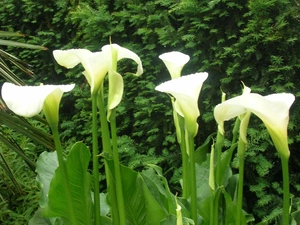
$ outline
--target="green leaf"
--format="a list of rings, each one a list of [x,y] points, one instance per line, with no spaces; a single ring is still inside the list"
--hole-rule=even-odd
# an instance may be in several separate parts
[[[44,151],[46,152],[41,153],[37,161],[36,166],[37,177],[36,178],[37,181],[41,187],[41,196],[39,200],[39,203],[42,208],[46,207],[48,203],[48,194],[50,186],[50,183],[53,177],[58,166],[58,161],[56,152],[48,152]]]
[[[167,180],[163,176],[162,172],[160,167],[157,166],[152,164],[149,169],[145,170],[140,173],[146,183],[148,188],[152,195],[160,205],[161,208],[168,214],[168,213],[172,214],[176,214],[176,204],[175,197],[171,192],[168,186]]]
[[[11,46],[16,47],[20,47],[33,49],[42,50],[47,50],[47,48],[42,46],[35,45],[29,44],[13,41],[0,39],[0,45]]]
[[[90,184],[91,178],[90,174],[87,172],[88,166],[90,159],[90,152],[88,148],[82,143],[78,142],[72,148],[66,160],[66,164],[69,186],[72,198],[72,201],[76,215],[77,220],[79,224],[91,224],[92,218],[92,205],[91,188]],[[62,179],[63,179],[60,167],[58,167],[51,181],[48,196],[48,202],[47,206],[43,210],[43,216],[48,217],[62,217],[65,223],[65,224],[69,224],[69,211],[65,191],[64,193],[65,188]]]
[[[148,179],[147,176],[137,172],[128,167],[121,166],[121,176],[123,188],[123,192],[124,200],[126,207],[126,213],[127,225],[141,225],[139,224],[148,225],[159,224],[165,218],[167,214],[162,208],[155,198],[151,193],[145,179]],[[104,155],[106,161],[114,177],[114,170],[113,161],[109,159]]]
[[[44,218],[42,215],[42,210],[40,207],[35,213],[33,217],[30,219],[28,225],[63,225],[63,223],[60,219],[56,218]]]
[[[300,223],[300,210],[298,210],[292,213],[291,214],[292,225],[299,225]]]
[[[15,37],[26,36],[23,34],[15,32],[1,31],[0,32],[0,37]]]
[[[216,133],[215,132],[211,134],[205,139],[205,140],[202,145],[197,148],[195,152],[195,162],[199,164],[199,165],[206,160],[208,151],[210,147],[211,143],[212,140]]]

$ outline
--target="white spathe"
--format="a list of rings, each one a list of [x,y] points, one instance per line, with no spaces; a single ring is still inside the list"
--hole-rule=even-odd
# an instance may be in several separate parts
[[[181,76],[181,72],[184,66],[190,59],[191,58],[187,55],[183,53],[176,51],[171,51],[173,52],[168,52],[160,55],[159,57],[164,63],[168,70],[170,74],[172,79],[178,78]]]
[[[252,93],[247,93],[240,96],[227,100],[222,103],[217,105],[214,110],[214,116],[216,120],[219,125],[219,129],[222,134],[224,134],[223,122],[231,119],[237,116],[244,114],[249,111],[259,117],[263,122],[268,130],[276,148],[281,156],[289,157],[289,152],[287,138],[287,128],[289,120],[289,110],[295,99],[295,95],[288,93],[273,94],[266,96],[262,96],[258,94]]]
[[[58,64],[67,68],[72,68],[81,63],[85,70],[83,72],[84,76],[85,76],[91,88],[91,93],[93,94],[97,93],[103,82],[104,78],[107,73],[109,68],[108,69],[109,62],[111,58],[102,52],[92,52],[86,49],[70,49],[68,50],[54,50],[53,55]]]
[[[117,44],[110,44],[102,47],[102,49],[101,49],[104,54],[110,57],[110,61],[109,62],[111,67],[112,62],[111,58],[112,58],[113,51],[116,51],[117,55],[117,61],[121,60],[122,59],[130,59],[136,62],[137,64],[137,72],[134,74],[137,76],[141,75],[143,73],[143,69],[141,60],[137,54],[131,51],[130,50],[120,46]]]
[[[55,93],[56,99],[59,103],[61,97],[64,92],[69,92],[74,88],[75,84],[63,85],[52,85],[30,86],[19,86],[11,83],[5,82],[2,87],[1,93],[2,97],[8,108],[18,115],[26,117],[31,117],[36,115],[40,113],[43,108],[45,100],[51,93]]]
[[[175,99],[174,107],[177,113],[184,117],[185,123],[186,128],[190,135],[195,136],[198,130],[197,118],[201,115],[198,106],[198,100],[199,96],[203,83],[208,77],[208,73],[203,72],[184,76],[165,82],[154,88],[158,91],[166,93],[171,94]]]

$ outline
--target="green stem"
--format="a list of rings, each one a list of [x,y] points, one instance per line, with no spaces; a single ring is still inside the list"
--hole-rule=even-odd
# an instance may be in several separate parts
[[[239,225],[243,223],[241,223],[242,211],[243,193],[243,189],[244,171],[244,161],[245,155],[244,157],[245,149],[246,145],[245,144],[240,137],[238,144],[238,149],[239,167],[239,172],[238,189],[237,208],[236,225]]]
[[[93,143],[92,148],[93,146],[93,169],[94,189],[94,205],[95,221],[95,225],[100,224],[100,194],[99,175],[99,166],[98,153],[99,155],[98,146],[97,123],[97,95],[93,93],[92,98],[92,137]]]
[[[290,201],[289,197],[290,193],[289,188],[289,177],[288,158],[284,156],[281,156],[282,171],[283,179],[283,205],[282,224],[284,225],[288,225],[289,223],[289,215]]]
[[[218,130],[217,134],[216,145],[217,158],[216,169],[216,183],[220,186],[222,185],[221,168],[221,160],[222,152],[222,148],[224,137]]]
[[[190,194],[189,189],[189,169],[190,171],[189,165],[187,152],[186,145],[185,133],[184,124],[184,118],[178,114],[177,115],[179,126],[179,130],[181,139],[180,142],[180,146],[182,158],[182,170],[183,174],[182,179],[182,194],[183,198],[188,198]],[[176,111],[175,113],[177,113]]]
[[[214,219],[215,215],[214,210],[214,195],[215,191],[211,189],[210,192],[211,193],[210,196],[211,194],[210,199],[210,223],[208,224],[213,225],[214,225]]]
[[[239,131],[241,120],[237,117],[235,122],[234,127],[232,131],[232,136],[233,134],[232,141],[232,145],[236,143],[237,140],[239,135]]]
[[[126,225],[126,221],[125,208],[123,193],[122,182],[121,178],[120,163],[118,153],[116,125],[116,111],[117,110],[113,109],[112,110],[110,118],[111,129],[111,133],[113,148],[113,158],[114,163],[116,188],[116,192],[118,207],[118,211],[119,215],[120,225]]]
[[[101,130],[102,139],[103,151],[106,153],[112,154],[109,131],[108,122],[107,123],[106,112],[104,102],[103,91],[101,90],[98,95],[98,106],[100,114],[100,118]]]
[[[110,140],[109,129],[107,120],[104,102],[103,92],[101,89],[98,96],[98,106],[100,114],[101,131],[102,137],[102,142],[103,152],[112,155],[111,145]],[[119,225],[119,221],[118,206],[117,202],[115,185],[113,181],[113,178],[108,165],[106,161],[105,160],[104,166],[105,164],[105,170],[106,178],[108,193],[110,197],[111,215],[114,225]]]
[[[67,170],[64,159],[62,151],[62,149],[57,126],[51,126],[51,128],[53,136],[57,154],[60,170],[62,174],[64,185],[67,203],[69,211],[69,215],[70,223],[76,225],[78,225],[76,216],[75,211],[72,200],[72,197],[69,185],[68,179]]]
[[[195,224],[199,224],[197,222],[197,198],[196,179],[195,167],[194,150],[194,139],[186,130],[186,132],[188,136],[188,147],[190,166],[190,182],[191,200],[191,209],[192,219],[194,220]]]
[[[214,172],[215,174],[214,167],[214,153],[215,151],[214,146],[214,142],[211,147],[210,165],[209,172],[209,177],[210,195],[210,225],[214,225],[215,217],[216,213],[215,212],[215,203],[214,205],[215,197],[215,183]],[[217,206],[218,208],[218,205]]]
[[[189,169],[188,156],[186,150],[186,145],[185,138],[184,138],[183,138],[180,144],[180,146],[182,157],[182,168],[183,172],[182,181],[182,186],[183,191],[182,196],[187,199],[190,193],[189,192],[189,179],[188,181],[189,175]],[[183,131],[182,133],[183,137],[184,137],[185,133]]]

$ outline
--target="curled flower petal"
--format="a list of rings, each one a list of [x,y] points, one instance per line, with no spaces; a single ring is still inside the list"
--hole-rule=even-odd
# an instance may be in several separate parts
[[[108,66],[110,58],[102,52],[97,52],[93,53],[86,49],[72,49],[68,50],[54,50],[53,55],[58,64],[67,68],[72,68],[81,63],[85,70],[83,73],[91,87],[91,93],[96,93],[99,89],[104,79],[104,78],[108,71]]]
[[[75,85],[73,84],[69,84],[71,85],[59,85],[59,87],[54,89],[45,99],[43,107],[43,111],[48,122],[50,126],[58,126],[59,118],[59,108],[61,99],[64,92],[68,92],[72,90],[73,89]]]
[[[200,113],[198,106],[198,99],[203,83],[207,78],[209,74],[205,73],[197,73],[185,76],[165,82],[155,88],[156,90],[170,94],[176,99],[174,105],[175,109],[177,113],[184,117],[187,131],[188,130],[191,135],[196,136],[198,128],[197,119],[199,117]]]
[[[171,52],[165,53],[160,55],[159,58],[163,61],[167,68],[170,74],[172,79],[178,78],[181,76],[181,72],[183,68],[184,65],[189,61],[190,57],[187,55],[177,51],[173,51]]]
[[[137,71],[135,75],[138,76],[142,74],[143,72],[142,62],[137,54],[127,49],[116,44],[112,44],[110,45],[106,45],[102,47],[102,52],[107,55],[111,57],[112,51],[112,47],[117,53],[117,59],[118,61],[125,58],[130,59],[131,59],[137,63]]]
[[[111,71],[109,74],[109,88],[108,103],[107,120],[109,121],[110,116],[111,114],[111,110],[115,108],[121,101],[123,93],[124,85],[123,79],[121,75],[118,73],[114,71]]]

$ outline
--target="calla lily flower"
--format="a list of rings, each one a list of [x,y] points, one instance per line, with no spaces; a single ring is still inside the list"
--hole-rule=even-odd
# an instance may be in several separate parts
[[[295,99],[295,95],[287,93],[275,94],[269,95],[264,97],[258,94],[252,93],[246,93],[242,95],[228,100],[216,106],[214,110],[214,116],[218,124],[221,125],[223,122],[235,117],[246,113],[250,111],[261,119],[267,128],[270,135],[279,154],[284,157],[288,159],[290,153],[288,147],[287,133],[287,129],[289,118],[289,110],[291,106]],[[224,127],[219,125],[220,132],[224,135]]]
[[[181,72],[184,65],[189,61],[190,57],[187,55],[177,51],[174,51],[166,53],[160,55],[159,58],[163,61],[167,68],[170,74],[172,79],[178,78],[181,76]]]
[[[142,62],[138,56],[138,55],[131,51],[116,44],[109,44],[111,45],[106,45],[102,47],[101,51],[111,59],[108,63],[109,63],[109,74],[108,72],[109,80],[109,88],[108,103],[107,108],[108,106],[107,119],[109,120],[111,112],[111,110],[115,108],[120,102],[122,98],[123,95],[124,85],[122,76],[116,71],[117,69],[117,61],[118,61],[125,58],[130,59],[131,59],[137,63],[137,70],[135,74],[133,75],[140,76],[143,72]]]
[[[111,45],[106,45],[102,47],[102,51],[106,56],[110,56],[110,60],[112,57],[113,52],[114,50],[116,55],[117,53],[117,58],[116,56],[117,61],[118,61],[125,58],[130,59],[131,59],[137,63],[137,71],[135,74],[136,76],[140,76],[143,72],[142,62],[137,54],[127,49],[116,44],[109,44]],[[110,66],[113,70],[115,68],[112,68],[112,61],[109,61],[110,65]]]
[[[91,88],[91,93],[94,94],[99,90],[103,82],[104,78],[108,71],[108,67],[110,59],[107,55],[102,52],[97,52],[93,53],[86,49],[72,49],[68,50],[54,50],[53,55],[58,64],[67,68],[72,68],[81,63],[85,70],[83,73],[87,80]]]
[[[195,136],[198,130],[197,118],[201,115],[198,106],[198,99],[203,83],[208,77],[208,73],[204,72],[202,73],[197,73],[185,76],[165,82],[154,88],[158,91],[167,93],[172,95],[175,99],[174,107],[177,113],[183,117],[184,117],[185,123],[186,128],[190,135]]]
[[[52,85],[30,86],[18,86],[7,82],[3,84],[1,92],[2,97],[8,108],[18,115],[26,117],[30,117],[34,116],[38,114],[43,110],[48,121],[50,125],[54,124],[58,124],[58,110],[60,101],[63,93],[71,91],[74,88],[75,84],[65,85]]]
[[[116,44],[110,44],[102,47],[101,52],[97,52],[93,53],[86,49],[55,50],[53,53],[55,60],[62,66],[68,68],[72,68],[81,63],[85,70],[83,73],[91,87],[91,93],[94,94],[98,92],[103,82],[105,76],[108,72],[110,82],[109,86],[108,107],[108,119],[110,114],[111,109],[115,108],[120,102],[123,94],[123,78],[116,70],[117,61],[126,58],[131,59],[137,63],[137,70],[135,74],[137,76],[141,75],[143,71],[142,63],[138,55],[131,51]]]

